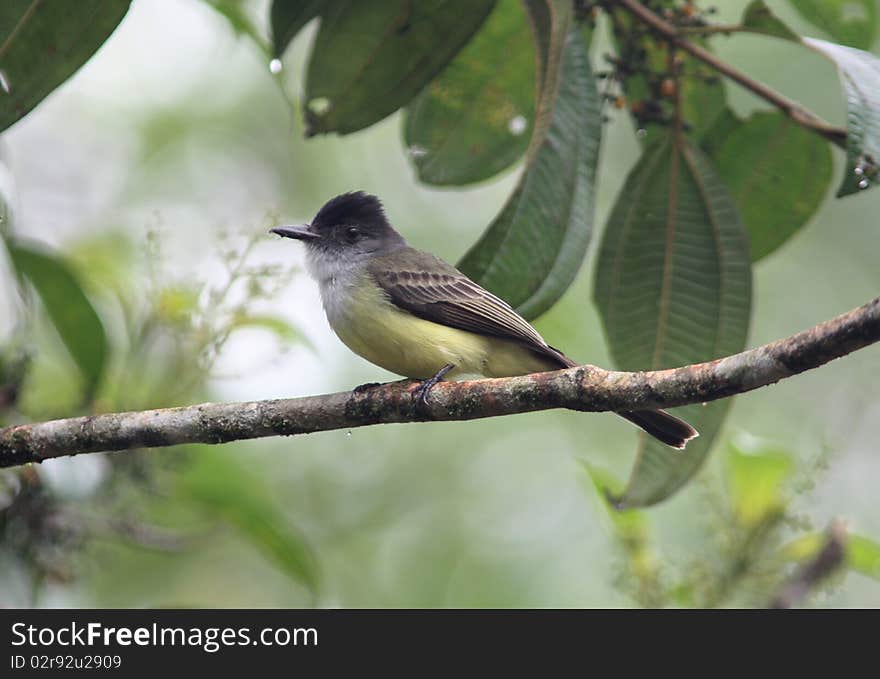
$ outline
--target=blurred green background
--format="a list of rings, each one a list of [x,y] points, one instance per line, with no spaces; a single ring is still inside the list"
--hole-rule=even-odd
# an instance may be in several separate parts
[[[737,556],[735,470],[739,457],[758,450],[790,461],[780,495],[787,509],[774,538],[779,542],[840,517],[854,533],[880,538],[876,481],[880,476],[880,347],[874,346],[817,370],[737,399],[715,451],[696,481],[670,500],[622,523],[613,519],[586,471],[589,465],[622,482],[632,466],[636,435],[614,416],[551,412],[471,422],[389,426],[233,444],[120,455],[53,460],[33,469],[60,522],[47,544],[30,544],[28,535],[13,536],[0,551],[0,604],[46,606],[503,606],[623,606],[712,600],[680,591],[679,583],[717,588]],[[516,170],[468,190],[431,190],[417,183],[403,144],[399,113],[357,135],[304,139],[298,108],[304,60],[314,27],[299,36],[276,77],[261,52],[207,3],[196,0],[135,1],[120,27],[85,68],[0,138],[0,150],[17,233],[52,244],[70,256],[118,341],[103,403],[107,409],[157,407],[201,400],[248,400],[313,394],[396,378],[352,355],[328,330],[314,284],[301,272],[302,250],[265,234],[272,224],[307,222],[325,200],[346,190],[363,189],[381,196],[392,221],[414,245],[456,262],[494,216],[515,184]],[[755,303],[750,345],[758,345],[812,326],[869,300],[880,291],[879,191],[871,191],[839,201],[830,196],[812,224],[755,267]],[[844,122],[840,91],[833,64],[791,43],[739,35],[716,42],[719,55],[832,121]],[[37,319],[23,342],[34,347],[35,367],[24,388],[21,408],[30,419],[65,415],[76,387],[75,367],[50,327]],[[550,344],[585,362],[611,365],[591,299],[592,258],[561,302],[535,323]],[[637,143],[627,116],[612,113],[603,144],[596,224],[602,224],[637,153]],[[880,582],[851,572],[811,599],[818,606],[879,606]],[[759,565],[718,604],[753,606],[785,568]],[[0,340],[13,342],[17,299],[5,269],[0,284]],[[763,105],[731,84],[732,106],[743,115]],[[818,35],[783,3],[769,3],[791,26],[807,35]],[[719,21],[736,21],[746,1],[718,0]],[[129,330],[137,317],[143,334],[158,317],[164,328],[148,346]],[[253,3],[247,9],[264,31],[266,3]],[[592,49],[599,66],[608,41],[602,35]],[[234,322],[242,302],[257,320]]]

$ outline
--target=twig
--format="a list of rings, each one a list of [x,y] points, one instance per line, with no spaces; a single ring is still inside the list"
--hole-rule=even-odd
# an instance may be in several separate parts
[[[755,80],[721,60],[708,50],[683,38],[677,27],[660,17],[636,0],[613,0],[620,6],[628,11],[637,19],[648,26],[669,41],[739,84],[783,111],[791,120],[817,133],[842,148],[846,148],[847,131],[823,120],[764,84]]]
[[[751,30],[745,26],[738,24],[727,24],[723,25],[717,24],[704,24],[706,25],[686,26],[681,26],[676,29],[679,35],[695,35],[699,36],[715,34],[723,34],[727,35],[740,32],[748,32]]]
[[[787,609],[799,605],[807,595],[829,577],[844,563],[846,555],[846,532],[842,522],[836,521],[828,528],[826,540],[821,550],[810,560],[797,569],[770,602],[770,608]]]
[[[679,368],[647,372],[618,372],[587,365],[564,370],[514,377],[461,382],[441,382],[432,390],[428,407],[416,408],[412,392],[418,384],[408,380],[347,392],[290,399],[192,406],[136,412],[105,414],[14,426],[0,430],[0,467],[9,467],[66,455],[193,443],[215,444],[244,439],[301,434],[385,423],[466,420],[559,408],[593,412],[673,407],[715,400],[769,385],[880,341],[880,297],[856,309],[789,338],[721,359]]]
[[[173,553],[181,552],[195,542],[196,536],[192,534],[180,534],[125,516],[107,520],[106,525],[112,539],[121,538],[137,546],[147,549],[160,552]]]

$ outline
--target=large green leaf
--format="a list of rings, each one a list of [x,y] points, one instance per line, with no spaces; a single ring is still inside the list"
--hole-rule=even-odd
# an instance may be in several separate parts
[[[247,468],[231,456],[213,450],[202,452],[180,480],[182,489],[193,503],[199,506],[213,518],[223,520],[273,560],[292,579],[304,585],[316,594],[319,583],[319,572],[315,554],[302,534],[276,507],[267,490]]]
[[[793,122],[781,112],[760,112],[743,121],[728,111],[702,141],[701,146],[711,157],[721,177],[732,196],[748,229],[751,260],[756,261],[776,250],[809,221],[822,203],[832,178],[833,166],[831,151],[825,140]]]
[[[273,51],[276,56],[281,56],[291,41],[307,23],[318,16],[322,8],[331,4],[337,0],[273,0],[270,17],[273,46]]]
[[[847,103],[848,132],[847,137],[847,166],[843,181],[837,195],[841,197],[852,194],[876,184],[880,170],[880,59],[874,55],[860,50],[810,38],[803,38],[804,44],[829,58],[837,65],[843,85]]]
[[[311,52],[306,78],[305,107],[308,134],[335,132],[342,134],[351,133],[372,125],[408,103],[442,70],[481,26],[494,5],[495,0],[378,0],[374,2],[329,2],[322,7],[320,28]]]
[[[626,180],[607,224],[597,265],[595,297],[615,363],[624,370],[660,369],[703,361],[738,352],[744,347],[748,330],[751,298],[751,272],[745,230],[732,199],[708,159],[683,137],[672,132],[649,147]],[[656,503],[671,495],[697,471],[707,454],[729,407],[730,399],[675,409],[675,413],[692,423],[702,434],[681,453],[640,435],[637,462],[620,506],[641,506]]]
[[[514,163],[527,149],[532,130],[535,105],[535,54],[528,46],[530,42],[529,27],[520,2],[503,2],[496,6],[483,28],[452,62],[407,108],[404,132],[406,144],[421,181],[437,185],[460,185],[487,179]]]
[[[81,0],[75,3],[68,0],[3,0],[0,4],[0,113],[0,132],[25,115],[88,60],[110,35],[128,10],[130,0]]]
[[[557,10],[548,56],[540,61],[548,64],[535,129],[523,176],[502,210],[479,240],[465,255],[458,267],[485,287],[506,300],[527,318],[537,317],[555,303],[570,285],[583,261],[592,230],[595,176],[602,126],[599,97],[582,34],[577,28],[567,29],[569,22],[562,13],[569,3],[563,3],[563,10]]]
[[[836,41],[859,48],[866,49],[871,47],[876,37],[878,20],[876,0],[789,0],[791,4],[803,18],[832,36]]]
[[[13,266],[18,273],[30,282],[42,300],[46,312],[84,378],[87,398],[93,395],[103,373],[109,354],[109,346],[103,325],[100,318],[71,270],[63,258],[38,247],[29,245],[17,240],[6,239],[6,244]]]

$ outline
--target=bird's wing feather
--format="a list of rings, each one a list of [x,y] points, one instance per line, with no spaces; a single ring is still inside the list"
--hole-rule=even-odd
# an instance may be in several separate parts
[[[384,257],[375,258],[369,267],[370,273],[395,305],[429,321],[484,335],[489,335],[520,342],[537,352],[559,361],[561,365],[573,364],[569,359],[548,345],[536,330],[504,301],[486,290],[447,263],[429,254],[410,248],[392,254],[393,260],[386,262]]]

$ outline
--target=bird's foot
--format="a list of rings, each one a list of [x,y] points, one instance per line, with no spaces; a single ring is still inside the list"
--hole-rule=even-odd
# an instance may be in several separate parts
[[[413,396],[419,406],[428,407],[428,400],[430,391],[438,382],[442,381],[445,375],[456,367],[452,364],[445,364],[434,376],[422,381],[420,385],[413,391]]]

